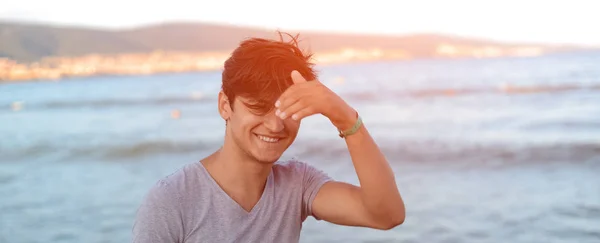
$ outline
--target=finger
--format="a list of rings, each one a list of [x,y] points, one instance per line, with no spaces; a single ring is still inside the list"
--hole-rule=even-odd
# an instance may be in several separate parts
[[[276,111],[276,115],[277,115],[282,119],[286,119],[291,116],[293,115],[300,110],[306,108],[308,104],[305,99],[299,99],[288,107],[284,109],[279,109]]]
[[[294,120],[298,121],[306,117],[313,115],[317,113],[313,106],[307,106],[306,107],[295,112],[291,117]]]
[[[303,83],[307,82],[307,81],[297,70],[293,70],[291,73],[291,77],[294,84]]]
[[[306,101],[310,101],[310,95],[306,93],[296,93],[292,94],[289,94],[286,98],[282,99],[282,102],[279,108],[276,109],[276,115],[280,116],[280,118],[285,119],[296,112],[296,111],[301,109],[309,103]]]
[[[305,96],[306,92],[310,92],[308,86],[311,86],[309,85],[292,85],[283,92],[275,103],[275,107],[281,109],[279,110],[284,109],[288,107],[290,105],[296,102],[300,97]]]
[[[289,87],[279,98],[275,103],[275,107],[277,108],[277,111],[281,111],[286,109],[291,105],[295,103],[301,96],[301,92],[297,92],[289,91]]]

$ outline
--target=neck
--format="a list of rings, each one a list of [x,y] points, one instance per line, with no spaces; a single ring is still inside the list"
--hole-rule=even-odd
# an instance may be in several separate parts
[[[247,155],[233,144],[226,142],[223,147],[202,161],[203,165],[215,180],[222,188],[225,191],[233,197],[242,200],[258,200],[263,193],[267,179],[271,171],[272,164],[267,164],[256,161]]]

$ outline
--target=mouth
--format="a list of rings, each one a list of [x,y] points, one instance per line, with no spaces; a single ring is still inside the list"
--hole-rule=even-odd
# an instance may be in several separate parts
[[[254,135],[260,140],[267,143],[275,143],[279,142],[282,138],[278,137],[273,137],[267,136],[256,134]]]

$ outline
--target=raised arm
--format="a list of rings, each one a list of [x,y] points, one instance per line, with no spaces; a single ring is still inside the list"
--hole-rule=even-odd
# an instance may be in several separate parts
[[[396,184],[394,174],[384,156],[368,132],[364,125],[356,133],[345,138],[352,161],[360,183],[360,187],[342,182],[328,182],[322,186],[313,203],[313,214],[317,217],[336,224],[368,227],[380,229],[390,229],[403,223],[405,218],[405,209],[404,204]]]
[[[360,187],[346,183],[333,181],[325,183],[318,192],[312,204],[312,214],[316,217],[336,224],[368,227],[380,229],[390,229],[404,222],[405,216],[405,210],[404,203],[396,185],[394,174],[388,162],[367,130],[366,125],[361,125],[355,133],[344,138],[346,143],[356,172],[360,182]],[[295,84],[286,90],[275,105],[278,109],[277,114],[283,119],[289,118],[298,120],[314,114],[321,114],[327,117],[339,130],[344,131],[354,126],[358,118],[356,111],[337,95],[317,80],[307,81],[295,70],[291,75]]]

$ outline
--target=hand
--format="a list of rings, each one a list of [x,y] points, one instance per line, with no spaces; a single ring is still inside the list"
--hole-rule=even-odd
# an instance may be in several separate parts
[[[282,94],[275,104],[276,108],[276,115],[283,119],[290,117],[294,120],[300,120],[308,116],[319,113],[326,117],[332,122],[334,126],[340,130],[346,130],[353,126],[356,121],[357,117],[356,111],[351,107],[341,98],[318,80],[308,81],[297,71],[295,70],[291,72],[291,77],[294,83]]]

